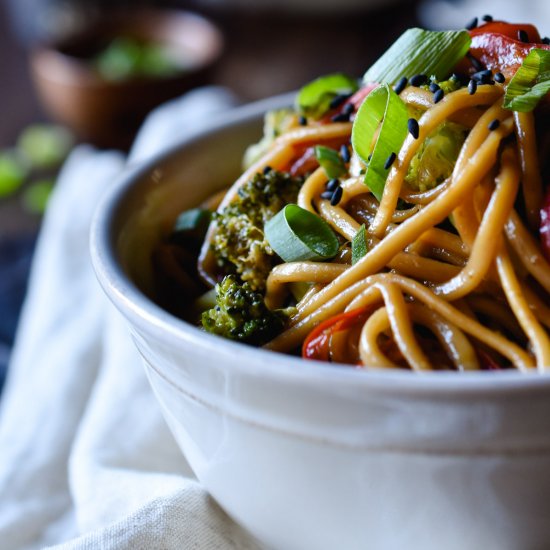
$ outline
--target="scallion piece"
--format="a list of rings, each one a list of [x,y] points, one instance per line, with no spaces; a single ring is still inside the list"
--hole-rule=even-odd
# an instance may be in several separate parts
[[[368,250],[366,239],[366,231],[365,224],[363,223],[357,232],[354,237],[351,244],[352,258],[352,266],[363,257],[367,254]]]
[[[320,165],[325,171],[329,179],[341,177],[346,171],[345,163],[339,153],[333,149],[325,146],[317,145],[319,146],[315,146],[315,156]]]
[[[521,65],[507,86],[503,104],[504,108],[515,111],[524,112],[528,112],[533,110],[541,99],[550,91],[550,51],[542,49],[533,48],[524,59]]]
[[[430,31],[417,28],[413,28],[404,32],[384,54],[368,69],[363,78],[363,83],[387,83],[391,85],[395,84],[404,76],[409,78],[414,75],[421,74],[435,76],[438,81],[446,78],[455,66],[468,52],[471,42],[470,34],[466,31]]]
[[[364,182],[379,201],[382,196],[384,187],[389,171],[385,164],[391,156],[398,153],[408,133],[408,125],[409,113],[406,105],[388,85],[384,84],[371,92],[364,101],[358,111],[352,129],[352,144],[355,151],[366,166]],[[379,128],[378,136],[375,135]]]
[[[339,95],[346,94],[353,94],[358,88],[358,84],[357,79],[338,73],[321,77],[305,85],[299,92],[296,99],[296,107],[300,114],[317,119],[329,110],[331,101]]]
[[[203,228],[209,224],[211,217],[211,213],[209,210],[201,208],[195,208],[182,212],[178,217],[174,226],[174,231],[188,231]]]
[[[314,260],[319,261],[330,259],[337,254],[339,247],[338,239],[328,224],[320,217],[294,204],[288,204],[264,225],[264,233],[268,242],[275,252],[286,262]]]
[[[202,241],[205,235],[212,217],[212,211],[202,208],[194,208],[183,212],[179,215],[175,222],[171,236],[171,241],[185,245],[192,245]]]

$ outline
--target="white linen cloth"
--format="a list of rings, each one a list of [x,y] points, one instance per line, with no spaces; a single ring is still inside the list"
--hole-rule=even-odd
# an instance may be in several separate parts
[[[101,290],[91,267],[88,248],[88,235],[92,214],[101,195],[126,165],[126,159],[118,152],[99,152],[85,145],[75,149],[63,168],[43,222],[32,267],[30,284],[0,405],[0,546],[1,550],[32,549],[50,546],[59,549],[255,549],[258,545],[227,517],[198,483],[165,424],[125,324]],[[203,88],[161,107],[148,118],[141,130],[129,158],[132,163],[140,162],[197,126],[208,116],[234,105],[233,95],[220,88]]]

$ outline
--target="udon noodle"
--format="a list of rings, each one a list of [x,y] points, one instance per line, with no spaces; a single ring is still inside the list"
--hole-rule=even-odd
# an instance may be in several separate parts
[[[549,310],[550,268],[537,234],[545,195],[539,153],[541,129],[536,119],[538,111],[516,112],[503,108],[504,84],[479,84],[474,94],[465,86],[448,93],[437,103],[425,88],[409,86],[399,95],[407,106],[418,111],[418,136],[408,134],[391,166],[379,201],[366,186],[360,173],[352,167],[357,158],[352,158],[340,180],[341,198],[332,202],[325,192],[329,177],[321,165],[307,172],[295,203],[326,221],[339,238],[340,251],[333,259],[322,261],[279,261],[271,270],[265,284],[265,303],[270,310],[287,306],[293,300],[289,289],[296,284],[306,285],[282,331],[263,346],[268,350],[291,353],[302,348],[304,357],[373,368],[408,368],[416,371],[514,368],[525,372],[550,368]],[[353,123],[324,121],[300,125],[297,118],[227,191],[217,208],[219,213],[234,200],[245,181],[266,170],[288,171],[307,145],[349,144]],[[414,189],[405,178],[414,157],[426,139],[448,120],[462,125],[467,133],[450,176],[431,189]],[[209,245],[217,229],[215,222],[210,225],[199,262],[202,274],[212,283],[216,282],[216,259]],[[349,244],[365,225],[366,254],[353,264]]]

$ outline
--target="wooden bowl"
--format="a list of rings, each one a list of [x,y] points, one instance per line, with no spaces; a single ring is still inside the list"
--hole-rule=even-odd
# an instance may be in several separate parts
[[[30,55],[31,74],[39,97],[46,111],[54,120],[67,126],[82,140],[100,147],[111,147],[125,149],[129,147],[141,122],[154,107],[191,89],[209,82],[211,71],[222,53],[223,41],[221,33],[216,26],[204,17],[190,12],[175,10],[142,10],[130,12],[118,12],[61,42],[37,47]],[[177,56],[181,55],[187,66],[186,70],[170,76],[140,76],[117,81],[105,80],[89,60],[116,37],[124,37],[167,46]]]

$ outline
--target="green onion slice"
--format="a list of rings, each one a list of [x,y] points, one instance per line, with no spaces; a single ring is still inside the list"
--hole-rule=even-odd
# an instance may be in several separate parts
[[[179,215],[175,223],[174,228],[174,232],[185,231],[191,231],[203,229],[206,229],[211,219],[212,214],[210,210],[201,208],[195,208],[183,212]]]
[[[550,51],[537,48],[533,48],[524,59],[521,65],[507,86],[503,104],[504,108],[515,111],[524,112],[528,112],[533,110],[541,99],[550,91]]]
[[[266,239],[275,252],[286,262],[314,260],[318,261],[330,259],[337,254],[339,247],[338,239],[328,224],[320,217],[294,204],[288,204],[264,225],[264,231]]]
[[[171,240],[182,245],[192,245],[201,242],[205,235],[212,217],[212,211],[202,208],[195,208],[183,212],[179,215],[174,225],[171,236]]]
[[[328,147],[319,145],[315,147],[315,155],[317,160],[326,173],[329,178],[338,178],[346,172],[345,164],[342,158],[338,152]]]
[[[358,83],[356,79],[340,73],[335,73],[321,77],[305,85],[299,92],[296,99],[296,106],[298,111],[306,116],[310,116],[316,119],[321,117],[330,107],[330,102],[337,96],[343,94],[351,94],[358,90]]]
[[[417,74],[424,74],[428,76],[434,76],[439,80],[445,79],[456,65],[468,52],[471,42],[470,34],[466,31],[430,31],[417,28],[413,28],[404,32],[390,48],[368,69],[363,78],[363,83],[383,83],[394,84],[403,76],[409,78]]]
[[[388,157],[393,153],[398,153],[407,135],[408,110],[406,105],[388,85],[384,84],[371,92],[366,98],[357,112],[352,129],[352,145],[355,151],[366,166],[364,182],[379,201],[382,196],[384,187],[389,171],[385,166]],[[379,128],[379,132],[377,138],[376,133]],[[374,149],[372,145],[375,140]]]
[[[352,258],[352,266],[363,257],[367,254],[368,250],[366,239],[366,231],[365,224],[362,224],[353,239],[351,244]]]

